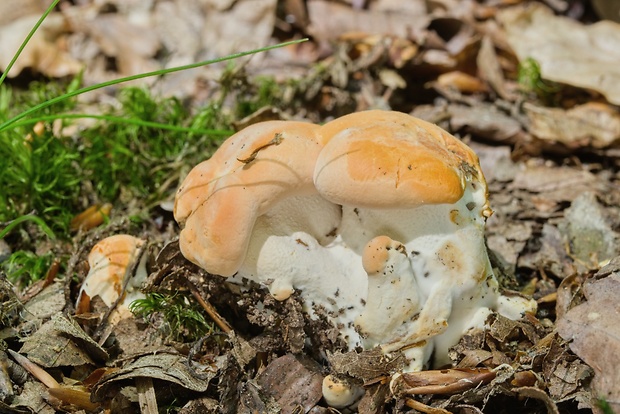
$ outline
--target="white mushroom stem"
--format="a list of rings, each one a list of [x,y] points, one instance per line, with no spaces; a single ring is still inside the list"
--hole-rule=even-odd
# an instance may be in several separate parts
[[[348,407],[355,403],[364,393],[364,389],[343,379],[340,379],[333,375],[329,375],[324,378],[322,385],[322,391],[325,402],[331,407],[339,409]]]
[[[361,315],[356,319],[356,323],[362,336],[365,347],[372,347],[385,342],[385,337],[393,337],[400,331],[407,331],[409,322],[417,316],[421,309],[421,300],[419,290],[405,246],[385,236],[378,236],[369,241],[362,254],[362,264],[368,276],[368,286],[364,309]]]

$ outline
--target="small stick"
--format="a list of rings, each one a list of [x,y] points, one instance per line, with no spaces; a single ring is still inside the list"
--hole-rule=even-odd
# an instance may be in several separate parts
[[[49,374],[42,368],[24,356],[8,348],[8,352],[13,358],[19,364],[34,377],[42,383],[49,388],[56,388],[60,387],[59,383]]]
[[[138,377],[135,379],[137,388],[140,410],[141,414],[158,414],[158,406],[152,378],[146,377]]]
[[[409,407],[426,414],[451,414],[451,412],[444,409],[432,407],[422,403],[416,400],[410,399],[406,399],[405,404]]]
[[[208,302],[202,298],[201,294],[193,283],[186,279],[186,283],[191,292],[194,297],[203,308],[208,315],[223,332],[227,334],[232,332],[232,328],[228,324],[218,313],[216,309]]]
[[[238,161],[247,164],[255,160],[259,152],[264,149],[270,146],[277,145],[279,145],[283,140],[284,139],[281,133],[276,133],[273,139],[267,143],[255,149],[250,156],[244,159],[237,158]]]

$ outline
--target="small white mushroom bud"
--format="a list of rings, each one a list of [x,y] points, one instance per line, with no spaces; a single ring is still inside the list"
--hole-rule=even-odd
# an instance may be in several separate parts
[[[355,403],[364,393],[363,388],[333,375],[327,375],[324,379],[322,385],[322,391],[325,402],[331,407],[339,409],[348,407]]]

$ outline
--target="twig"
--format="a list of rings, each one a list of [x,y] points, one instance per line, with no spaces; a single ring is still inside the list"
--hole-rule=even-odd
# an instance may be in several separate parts
[[[250,156],[244,159],[237,158],[238,161],[247,164],[255,160],[257,156],[260,151],[274,145],[279,145],[283,140],[284,139],[281,133],[276,133],[273,139],[267,143],[255,149]]]
[[[192,294],[208,315],[223,332],[227,334],[231,332],[232,328],[228,324],[218,313],[216,309],[208,302],[202,298],[201,294],[193,283],[186,278],[185,281]]]

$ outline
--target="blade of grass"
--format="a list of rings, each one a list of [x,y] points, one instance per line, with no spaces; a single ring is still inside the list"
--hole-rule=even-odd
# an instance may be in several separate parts
[[[305,38],[247,51],[233,54],[223,57],[191,64],[134,75],[113,80],[82,88],[76,90],[59,96],[37,105],[8,120],[0,125],[0,132],[27,116],[41,109],[45,108],[63,100],[98,89],[130,81],[153,76],[157,76],[175,72],[197,68],[203,66],[235,59],[246,56],[304,42],[309,40]]]
[[[6,68],[5,68],[4,72],[0,77],[0,86],[3,82],[6,77],[7,77],[10,70],[13,66],[24,49],[34,34],[38,29],[44,20],[51,12],[53,10],[60,0],[54,0],[46,10],[41,16],[37,22],[31,30],[16,52]]]
[[[38,225],[47,236],[51,239],[55,239],[56,237],[54,233],[45,222],[45,221],[38,217],[32,214],[28,214],[17,218],[11,221],[4,229],[0,231],[0,239],[4,238],[11,230],[20,224],[27,221],[32,221]]]
[[[181,132],[190,132],[198,134],[211,135],[228,136],[235,132],[231,130],[224,130],[202,129],[172,125],[155,122],[145,121],[138,119],[127,118],[108,115],[84,114],[57,114],[59,115],[42,116],[31,119],[20,121],[13,124],[13,127],[17,127],[34,124],[40,121],[53,121],[57,119],[80,119],[87,118],[100,120],[118,123],[122,123],[174,131]]]

